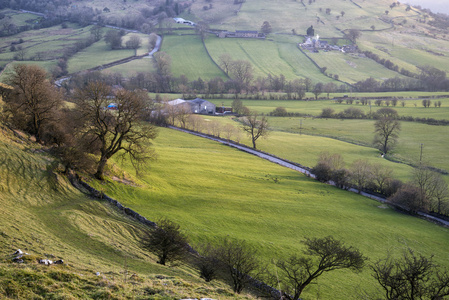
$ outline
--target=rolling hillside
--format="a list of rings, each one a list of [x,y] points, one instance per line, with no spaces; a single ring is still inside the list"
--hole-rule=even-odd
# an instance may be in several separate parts
[[[435,259],[446,266],[447,260],[448,230],[417,218],[399,213],[375,201],[322,184],[301,174],[208,140],[167,129],[161,129],[160,136],[153,142],[159,157],[145,173],[138,177],[132,175],[131,165],[127,162],[116,164],[128,174],[126,178],[138,185],[134,187],[109,180],[106,184],[92,183],[114,197],[122,199],[125,204],[150,219],[166,216],[183,225],[195,245],[229,236],[245,240],[258,248],[264,261],[269,262],[293,253],[301,253],[303,247],[300,242],[304,237],[320,237],[331,235],[359,248],[372,261],[383,257],[391,250],[396,256],[408,246],[425,255],[435,254]],[[360,299],[353,289],[372,293],[376,291],[376,285],[367,267],[360,275],[342,271],[327,275],[304,294],[306,300],[319,294],[325,299]],[[335,148],[356,153],[358,146],[309,136],[295,139],[306,144],[320,143],[321,148]],[[292,138],[285,134],[274,133],[272,139],[280,148],[286,140],[292,142]],[[292,143],[291,147],[279,151],[297,151],[299,157],[302,152],[308,157],[316,155]],[[379,156],[367,147],[364,151],[374,162]],[[273,146],[269,151],[276,151]]]
[[[0,298],[25,299],[59,298],[65,299],[162,299],[211,297],[225,300],[231,295],[227,286],[219,282],[205,285],[190,266],[182,264],[175,267],[164,267],[155,263],[156,258],[141,248],[139,242],[139,237],[145,227],[122,214],[105,202],[93,199],[74,188],[67,180],[46,150],[30,141],[19,133],[15,135],[8,129],[0,127],[0,236]],[[13,254],[18,249],[29,253],[22,264],[12,263]],[[64,264],[48,266],[37,264],[37,259],[46,259],[54,260],[63,259]]]
[[[272,31],[263,42],[249,39],[219,39],[212,35],[206,41],[206,48],[213,60],[209,57],[191,27],[178,25],[170,18],[166,18],[158,27],[174,28],[164,33],[163,50],[172,55],[172,73],[176,76],[184,75],[191,80],[200,78],[207,80],[218,76],[226,78],[218,66],[220,54],[229,53],[233,59],[244,59],[250,61],[255,69],[254,77],[283,74],[287,79],[303,78],[307,77],[316,82],[338,82],[324,75],[314,63],[327,69],[327,74],[338,75],[340,80],[349,84],[371,77],[380,80],[395,77],[405,77],[362,55],[352,55],[335,51],[329,52],[307,53],[310,59],[297,49],[297,44],[303,42],[306,30],[310,25],[314,26],[316,35],[330,43],[350,43],[344,38],[349,29],[359,30],[361,34],[357,41],[360,51],[369,51],[397,65],[398,71],[402,69],[417,74],[420,66],[428,65],[445,70],[449,67],[449,32],[428,25],[432,18],[425,13],[414,8],[408,9],[405,3],[392,7],[389,0],[364,1],[360,0],[344,1],[319,0],[315,1],[288,1],[248,0],[241,4],[234,4],[233,0],[213,2],[207,9],[201,1],[193,2],[180,16],[197,22],[205,21],[211,29],[229,30],[261,30],[262,22],[267,21],[272,25]],[[0,66],[4,66],[23,54],[10,50],[11,45],[20,39],[24,42],[19,46],[27,50],[20,60],[27,63],[36,63],[50,70],[54,70],[65,49],[88,37],[90,27],[81,28],[70,23],[67,29],[53,27],[20,33],[7,37],[0,42]],[[134,51],[126,49],[111,50],[100,40],[68,59],[68,73],[84,70],[133,55]],[[111,21],[115,18],[138,18],[139,14],[149,14],[158,5],[154,2],[135,1],[120,5],[99,0],[84,3],[100,12],[106,6],[112,11],[100,13],[102,20]],[[107,72],[118,72],[127,77],[133,76],[138,72],[152,71],[150,66],[129,64],[113,68]],[[3,14],[12,17],[11,21],[16,27],[31,21],[37,16],[4,9]],[[144,43],[137,51],[138,55],[147,51],[146,34],[141,34]],[[148,31],[148,22],[147,26],[136,29]],[[123,44],[129,38],[129,34],[124,37]]]

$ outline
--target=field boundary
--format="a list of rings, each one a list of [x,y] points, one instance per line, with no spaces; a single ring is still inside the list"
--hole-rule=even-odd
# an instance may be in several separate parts
[[[298,43],[297,46],[297,47],[301,53],[307,57],[319,70],[323,75],[327,76],[326,74],[320,66],[307,54],[302,50]],[[340,79],[331,78],[334,80],[342,83],[347,85],[351,87],[353,87],[353,85],[347,82],[343,81]]]
[[[254,155],[266,160],[302,173],[311,178],[316,179],[315,175],[311,172],[311,168],[306,167],[299,164],[276,156],[266,152],[254,149],[236,142],[197,132],[173,126],[167,126],[169,128],[204,138],[206,138]],[[343,188],[339,188],[350,192],[357,193],[363,196],[390,206],[396,210],[434,223],[441,226],[449,227],[449,221],[445,220],[440,217],[431,215],[420,211],[413,212],[404,207],[389,201],[382,195],[378,195],[371,192],[364,191],[360,191],[354,188],[345,189]],[[337,187],[332,181],[324,183]],[[289,163],[292,166],[288,166]]]
[[[105,193],[94,188],[84,181],[76,173],[72,172],[68,174],[68,178],[72,185],[83,193],[87,192],[90,196],[99,200],[105,200],[111,204],[114,207],[126,215],[134,219],[145,226],[152,228],[157,228],[157,223],[149,220],[133,210],[129,208],[124,206],[118,201],[106,195]],[[263,282],[251,277],[251,276],[246,275],[249,281],[249,285],[256,289],[262,293],[269,295],[275,299],[279,299],[282,294],[280,291]],[[188,250],[192,255],[201,256],[193,247],[188,244]]]

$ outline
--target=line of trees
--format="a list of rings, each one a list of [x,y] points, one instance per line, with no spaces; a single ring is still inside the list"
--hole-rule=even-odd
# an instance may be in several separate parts
[[[449,80],[445,71],[436,68],[431,66],[426,65],[419,67],[421,73],[417,74],[403,74],[411,77],[402,79],[398,77],[388,79],[381,81],[379,81],[371,77],[353,84],[355,89],[360,92],[377,92],[400,91],[406,90],[437,91],[449,91]]]
[[[326,182],[332,181],[338,187],[343,189],[356,188],[359,192],[363,191],[372,192],[386,196],[389,201],[408,211],[415,213],[420,211],[434,213],[443,216],[449,216],[449,192],[448,185],[440,174],[424,163],[420,163],[413,171],[412,180],[405,183],[399,180],[393,178],[393,170],[385,166],[378,164],[371,164],[364,160],[358,160],[352,163],[349,168],[345,168],[344,160],[340,154],[331,154],[326,151],[320,154],[317,164],[312,168],[312,172],[320,182]]]
[[[346,245],[341,241],[331,236],[320,238],[306,238],[300,242],[305,247],[303,251],[272,261],[271,267],[265,264],[260,260],[258,248],[243,240],[233,239],[228,237],[219,239],[213,243],[208,243],[198,246],[199,253],[192,250],[188,244],[188,238],[181,230],[179,225],[167,219],[163,219],[158,222],[157,227],[146,232],[142,237],[142,246],[156,255],[158,262],[163,265],[180,261],[185,261],[194,265],[201,277],[207,282],[215,280],[223,280],[228,283],[235,293],[240,293],[246,288],[259,289],[260,294],[265,297],[298,300],[306,289],[311,285],[318,283],[318,278],[327,273],[345,269],[358,273],[367,265],[368,258],[355,247]],[[402,299],[444,299],[449,295],[449,274],[447,270],[434,263],[433,257],[428,258],[407,248],[400,257],[387,256],[368,265],[372,276],[378,283],[381,290],[374,295],[369,295],[366,291],[364,296],[369,298],[393,300]],[[268,286],[261,284],[261,279],[272,286],[279,286],[280,290],[276,291]]]
[[[83,86],[75,89],[71,95],[65,95],[50,82],[47,73],[39,67],[34,65],[17,65],[13,66],[13,72],[7,77],[6,81],[13,89],[3,95],[4,106],[1,122],[11,127],[22,130],[35,137],[36,142],[49,146],[67,168],[80,168],[88,170],[94,166],[95,177],[102,180],[107,161],[113,156],[119,153],[129,156],[136,170],[155,156],[152,150],[150,141],[156,137],[156,128],[148,122],[142,122],[148,119],[151,112],[152,102],[145,91],[137,90],[113,89],[112,86],[94,78]],[[75,105],[75,109],[69,109],[64,103],[69,98]],[[111,102],[115,103],[114,110],[106,109]],[[97,157],[96,161],[92,163],[92,157]]]

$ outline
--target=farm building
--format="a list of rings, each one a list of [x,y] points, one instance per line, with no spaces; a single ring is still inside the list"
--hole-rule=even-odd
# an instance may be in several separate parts
[[[184,106],[189,107],[192,113],[199,114],[214,114],[216,109],[216,105],[206,100],[199,98],[197,98],[193,100],[189,100],[177,99],[167,102],[168,105],[173,106],[180,107]]]
[[[169,105],[173,106],[181,104],[186,102],[185,100],[181,99],[177,98],[179,99],[172,100],[166,103]]]
[[[216,105],[206,100],[199,98],[197,98],[193,100],[187,100],[186,102],[190,104],[192,113],[199,114],[214,114],[216,109]]]
[[[222,31],[218,33],[217,36],[221,38],[252,38],[265,39],[265,34],[261,33],[260,33],[257,31],[236,31],[234,32]]]
[[[195,26],[195,23],[191,21],[183,19],[184,18],[173,18],[176,23],[180,24],[184,24],[192,26]]]

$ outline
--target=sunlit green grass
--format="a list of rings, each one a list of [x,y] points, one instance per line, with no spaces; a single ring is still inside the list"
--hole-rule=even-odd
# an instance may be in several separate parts
[[[328,82],[333,80],[321,74],[316,66],[313,65],[308,58],[301,53],[297,47],[297,43],[302,41],[299,37],[286,39],[285,37],[282,43],[277,43],[269,40],[217,38],[212,36],[205,42],[208,50],[214,60],[219,64],[221,55],[228,54],[235,60],[244,60],[248,61],[253,65],[254,71],[254,78],[261,77],[265,77],[269,75],[278,76],[282,74],[289,80],[297,78],[301,78],[308,77],[315,81]]]
[[[435,254],[438,261],[445,264],[447,258],[446,249],[449,245],[448,230],[410,216],[403,215],[356,194],[342,191],[330,186],[321,184],[298,173],[211,141],[162,128],[154,144],[159,157],[140,178],[134,178],[137,188],[112,181],[98,186],[113,197],[150,219],[155,219],[165,216],[181,224],[191,238],[194,245],[227,236],[243,239],[258,247],[264,260],[268,261],[301,251],[300,241],[305,237],[319,237],[331,235],[361,249],[372,261],[385,255],[391,250],[397,253],[409,247],[425,255]],[[359,299],[354,293],[355,288],[372,291],[376,285],[367,268],[363,273],[337,272],[321,279],[318,286],[312,288],[303,296],[312,298],[318,290],[324,299]],[[121,166],[127,173],[132,173],[129,163]],[[332,144],[322,141],[323,148],[328,151]],[[305,146],[296,150],[298,157],[305,150]],[[340,149],[345,150],[351,149],[343,143]],[[360,157],[366,157],[369,149]],[[284,153],[293,149],[283,149]]]
[[[357,55],[346,54],[336,51],[329,51],[331,52],[309,53],[310,57],[317,62],[320,67],[327,67],[326,73],[339,75],[339,79],[352,84],[365,79],[372,77],[377,80],[384,80],[388,78],[400,77],[403,78],[403,76],[396,72],[390,70],[370,59],[366,58],[362,58]]]
[[[154,71],[154,67],[153,60],[152,58],[144,58],[142,59],[138,59],[106,69],[101,72],[106,73],[119,73],[123,75],[125,77],[130,77],[134,76],[138,73],[148,73]]]
[[[127,57],[134,56],[135,52],[134,50],[128,49],[111,50],[109,46],[102,40],[95,43],[89,47],[79,52],[72,57],[68,61],[68,72],[72,73],[109,63],[122,59]]]
[[[217,281],[206,285],[191,266],[181,263],[176,266],[162,266],[156,263],[156,257],[141,247],[139,238],[144,227],[107,203],[90,197],[74,188],[69,182],[56,162],[43,148],[31,142],[21,140],[0,126],[0,253],[2,258],[0,262],[0,294],[17,299],[38,299],[59,298],[70,299],[105,298],[128,299],[138,297],[147,297],[144,292],[153,291],[155,297],[187,298],[192,297],[213,297],[217,299],[235,299],[227,285]],[[26,264],[12,263],[13,253],[18,249],[28,253]],[[36,259],[64,259],[64,265],[50,266],[38,265]],[[247,295],[241,295],[239,299],[248,299]]]
[[[302,101],[290,100],[286,101],[270,100],[242,100],[243,104],[249,108],[260,113],[268,114],[278,107],[284,107],[288,113],[300,113],[315,116],[319,116],[324,108],[332,108],[337,113],[341,112],[349,108],[357,108],[366,114],[373,113],[379,109],[387,107],[383,101],[382,106],[374,105],[375,99],[371,100],[371,105],[361,105],[357,97],[404,97],[404,99],[398,99],[397,106],[393,107],[391,103],[389,107],[397,111],[400,116],[410,116],[416,118],[433,118],[439,120],[449,120],[449,98],[431,99],[431,107],[425,108],[422,105],[422,97],[426,96],[439,95],[435,93],[426,93],[415,92],[411,93],[388,93],[370,94],[366,93],[348,94],[348,96],[355,97],[353,104],[351,105],[344,102],[340,104],[331,99],[334,97],[342,97],[343,94],[330,93],[330,100],[308,101]],[[212,99],[211,101],[217,105],[231,106],[233,100],[227,99]],[[441,101],[441,107],[434,107],[435,101]],[[309,93],[305,96],[313,99],[313,94]],[[328,94],[324,93],[319,96],[325,98]],[[403,100],[405,102],[405,106],[400,105]],[[449,93],[441,93],[447,95]]]
[[[197,80],[200,76],[204,81],[216,77],[221,77],[225,80],[225,75],[213,62],[208,56],[200,38],[195,35],[189,35],[187,36],[167,36],[163,39],[161,51],[167,52],[171,56],[172,62],[171,72],[176,76],[185,75],[190,80]]]

